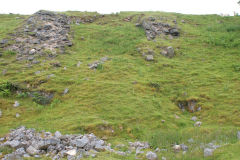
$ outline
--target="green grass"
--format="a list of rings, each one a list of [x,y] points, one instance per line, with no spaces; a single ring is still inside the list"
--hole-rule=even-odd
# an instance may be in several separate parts
[[[33,90],[41,90],[55,93],[53,102],[45,106],[37,104],[29,97],[11,94],[7,97],[0,96],[0,108],[4,114],[0,121],[0,135],[5,135],[11,129],[23,125],[41,130],[54,131],[58,130],[64,133],[94,133],[100,137],[105,137],[114,145],[120,143],[126,144],[130,141],[140,140],[149,142],[153,148],[165,148],[169,151],[158,153],[159,157],[164,156],[168,159],[203,159],[203,149],[199,148],[201,143],[215,142],[224,146],[218,149],[214,153],[213,159],[236,159],[240,156],[238,150],[240,145],[236,138],[236,132],[240,126],[239,116],[240,88],[239,68],[240,52],[240,42],[239,17],[222,17],[215,15],[206,15],[198,16],[159,12],[144,12],[144,17],[152,16],[167,17],[169,23],[176,19],[181,29],[180,37],[172,40],[157,38],[155,42],[147,40],[143,29],[134,27],[141,13],[137,12],[122,12],[118,14],[107,15],[90,24],[71,25],[72,33],[74,35],[73,46],[67,49],[66,54],[58,55],[55,60],[61,62],[61,68],[54,68],[49,60],[44,61],[44,57],[40,58],[41,63],[29,68],[25,67],[26,61],[15,61],[15,56],[6,56],[0,57],[0,71],[7,69],[6,75],[0,75],[1,79],[17,85],[22,88]],[[20,19],[16,19],[16,15],[0,15],[0,38],[7,38],[9,33],[14,32],[15,28],[24,22]],[[203,109],[199,112],[191,113],[180,111],[175,102],[180,99],[186,100],[196,98]],[[151,48],[155,53],[155,62],[146,62],[136,48],[146,49]],[[160,54],[159,46],[171,46],[175,48],[176,56],[170,60]],[[184,155],[180,153],[174,153],[171,148],[174,143],[186,143],[191,149]],[[94,70],[89,69],[87,65],[105,56],[112,58]],[[103,152],[95,159],[125,159],[127,158]],[[190,120],[192,116],[197,116],[203,123],[200,128],[193,128],[194,122]],[[69,15],[80,16],[90,16],[97,13],[65,12]],[[11,107],[16,100],[20,102],[21,106],[17,108]],[[122,20],[129,16],[133,16],[132,22],[127,22]],[[188,144],[188,138],[194,138],[194,144]],[[69,88],[69,93],[63,96],[64,88]],[[21,117],[16,120],[15,113],[20,113]],[[83,62],[78,69],[76,66],[79,61]],[[47,80],[49,74],[56,75]],[[37,75],[33,74],[37,71],[42,71]],[[134,159],[134,153],[128,159]],[[180,23],[183,18],[186,23]],[[181,118],[176,119],[175,114]],[[62,69],[67,66],[67,70]]]

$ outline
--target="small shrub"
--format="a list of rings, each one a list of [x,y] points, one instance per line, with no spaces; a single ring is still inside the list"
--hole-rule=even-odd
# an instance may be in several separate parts
[[[0,147],[0,153],[4,154],[4,155],[12,153],[14,150],[12,148],[8,147]]]
[[[103,64],[100,64],[97,66],[97,70],[103,70],[104,69]]]
[[[0,83],[0,96],[5,97],[7,97],[11,95],[11,93],[17,90],[17,86],[9,82],[4,82]]]
[[[7,50],[3,53],[6,55],[15,55],[16,53],[16,52],[11,50]]]
[[[238,64],[232,66],[235,72],[240,72],[240,65],[236,65]]]
[[[25,92],[21,92],[23,93],[19,93],[17,96],[17,98],[24,98],[28,97],[28,94]]]
[[[150,87],[155,88],[158,92],[160,89],[160,84],[157,82],[150,82],[149,85]]]

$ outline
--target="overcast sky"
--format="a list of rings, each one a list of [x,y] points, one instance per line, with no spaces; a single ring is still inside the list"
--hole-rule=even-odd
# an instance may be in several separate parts
[[[80,11],[96,11],[100,13],[110,13],[122,11],[162,11],[183,13],[190,14],[228,14],[233,15],[234,11],[240,13],[240,8],[237,2],[239,0],[0,0],[0,13],[10,13],[31,14],[41,9],[55,11],[65,11],[69,10]]]

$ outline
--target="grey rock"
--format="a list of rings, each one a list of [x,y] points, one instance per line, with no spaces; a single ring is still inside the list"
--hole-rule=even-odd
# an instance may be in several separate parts
[[[190,119],[193,121],[197,121],[197,117],[195,116],[194,116]]]
[[[167,160],[165,156],[164,158],[163,155],[161,159],[163,160]]]
[[[2,39],[0,42],[1,45],[7,44],[8,42],[8,40],[6,39]]]
[[[69,89],[67,88],[65,88],[63,94],[64,95],[68,93],[69,91]]]
[[[85,136],[84,135],[81,139],[77,139],[76,142],[76,146],[81,148],[85,146],[86,146],[86,145],[89,141],[89,139]]]
[[[237,137],[239,141],[240,139],[240,131],[237,131]]]
[[[35,74],[38,75],[42,72],[40,71],[36,71]]]
[[[39,64],[40,62],[41,61],[34,60],[33,59],[32,64]]]
[[[22,160],[21,156],[17,155],[13,153],[5,155],[3,159],[1,160]]]
[[[183,151],[187,151],[188,150],[188,146],[187,146],[184,144],[180,144],[181,148]]]
[[[2,111],[0,109],[0,119],[2,116]]]
[[[66,154],[72,156],[76,156],[77,152],[77,150],[75,149],[74,149],[67,151]]]
[[[204,151],[204,157],[212,156],[213,155],[213,151],[215,150],[209,148],[205,148]]]
[[[202,124],[202,122],[198,121],[193,125],[196,127],[200,127]]]
[[[16,113],[16,118],[19,118],[20,116],[20,114],[18,113]]]
[[[173,48],[174,47],[171,46],[167,47],[166,52],[166,54],[164,55],[163,53],[164,56],[171,58],[174,57],[175,53]]]
[[[32,49],[29,51],[29,55],[32,55],[36,53],[36,49]]]
[[[126,153],[121,151],[116,151],[115,153],[121,156],[126,156]]]
[[[7,71],[7,69],[3,69],[2,74],[3,76],[6,75]]]
[[[30,61],[33,61],[34,59],[34,57],[33,56],[29,56],[27,59]]]
[[[83,62],[79,61],[78,60],[77,67],[81,67],[80,66],[82,63]]]
[[[109,60],[111,59],[107,57],[103,57],[99,60],[102,62],[104,62]]]
[[[10,146],[12,148],[19,148],[21,144],[18,140],[13,140],[11,141],[6,141],[4,144],[4,146]]]
[[[21,104],[17,101],[15,101],[13,106],[15,107],[19,107],[20,105]]]
[[[179,152],[181,150],[181,146],[179,145],[175,145],[174,144],[173,149],[175,152]]]
[[[26,154],[25,149],[24,148],[20,148],[16,150],[15,153],[17,155],[24,156],[22,155]]]
[[[146,158],[149,160],[157,160],[157,158],[158,158],[156,153],[149,151],[148,153],[147,151]]]
[[[153,61],[154,59],[153,55],[147,55],[146,58],[147,61]]]
[[[191,137],[189,140],[188,138],[188,143],[194,143],[194,141]]]
[[[24,154],[23,157],[28,158],[31,156],[28,154]]]
[[[56,138],[59,138],[63,135],[58,131],[56,131],[54,135]]]
[[[50,138],[48,139],[42,140],[40,141],[35,145],[36,149],[43,150],[47,149],[49,146],[56,146],[59,142],[60,144],[60,140],[54,138]]]
[[[33,155],[35,155],[39,153],[39,150],[38,150],[32,146],[29,146],[26,150],[28,154]]]
[[[171,30],[169,31],[171,35],[175,36],[179,36],[180,33],[179,33],[178,29],[174,28],[171,28],[173,29],[169,29]]]
[[[139,147],[136,149],[136,155],[143,154],[145,152],[141,150],[143,148]]]

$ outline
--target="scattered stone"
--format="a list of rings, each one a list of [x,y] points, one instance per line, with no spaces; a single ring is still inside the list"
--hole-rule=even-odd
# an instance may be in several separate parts
[[[182,151],[187,151],[188,150],[188,146],[187,146],[184,144],[180,144]]]
[[[156,153],[149,151],[148,153],[147,151],[146,158],[149,160],[157,160],[157,158],[158,158]]]
[[[65,70],[67,70],[67,67],[62,68]]]
[[[126,153],[121,151],[116,151],[115,153],[121,156],[126,156]]]
[[[67,88],[65,88],[63,94],[64,95],[68,93],[69,91],[69,89]]]
[[[3,69],[2,74],[3,76],[6,75],[7,71],[7,69]]]
[[[162,55],[166,57],[170,58],[174,57],[175,53],[173,47],[170,46],[168,47],[160,53],[162,54]]]
[[[161,120],[162,123],[165,123],[165,120]]]
[[[239,141],[240,139],[240,131],[237,131],[237,137]]]
[[[36,53],[36,49],[32,49],[29,51],[29,55],[32,55]]]
[[[20,114],[18,113],[16,113],[16,118],[19,118],[20,116]]]
[[[111,59],[107,57],[104,57],[102,58],[98,61],[96,61],[92,63],[88,64],[89,68],[92,69],[97,69],[97,67],[101,64],[105,64],[103,63]]]
[[[41,62],[37,60],[33,60],[32,63],[33,64],[39,64]]]
[[[40,71],[36,71],[35,74],[38,75],[42,72]]]
[[[51,74],[47,76],[47,80],[48,79],[55,77],[55,75],[53,74]]]
[[[182,23],[185,23],[185,20],[181,20]]]
[[[181,150],[181,146],[179,145],[175,145],[174,144],[173,149],[175,152],[179,152]]]
[[[181,118],[179,116],[175,114],[175,118],[177,119]]]
[[[146,58],[147,61],[153,61],[154,59],[153,55],[147,55]]]
[[[138,141],[134,142],[129,142],[130,147],[137,149],[138,148],[146,149],[150,147],[148,143],[147,142],[143,142]]]
[[[77,67],[81,67],[80,66],[82,63],[83,62],[79,61],[78,60]]]
[[[57,67],[61,67],[61,63],[59,62],[54,62],[49,64],[53,65],[51,66]]]
[[[194,141],[191,137],[189,140],[188,138],[188,143],[194,143]]]
[[[145,152],[141,150],[143,148],[139,147],[136,149],[136,155],[143,154]]]
[[[195,116],[194,116],[190,119],[193,121],[197,121],[197,117]]]
[[[161,149],[157,148],[156,147],[155,152],[160,152],[160,150]]]
[[[213,151],[215,150],[209,148],[205,148],[204,151],[204,157],[212,156],[213,155]]]
[[[17,101],[16,100],[13,106],[15,107],[19,107],[20,105],[21,104]]]
[[[2,111],[0,109],[0,119],[2,116]]]
[[[198,121],[193,125],[196,127],[200,127],[202,123],[203,122]]]
[[[166,157],[162,157],[162,160],[167,160]]]

